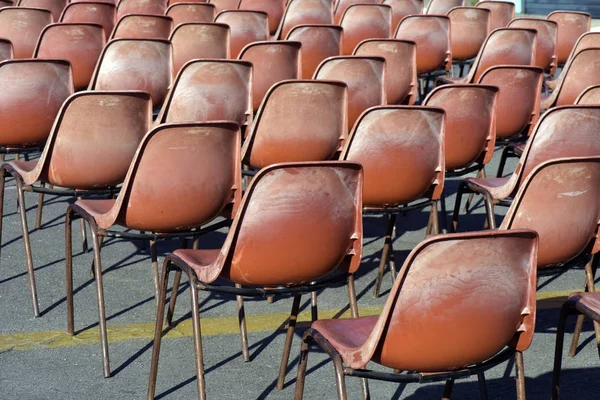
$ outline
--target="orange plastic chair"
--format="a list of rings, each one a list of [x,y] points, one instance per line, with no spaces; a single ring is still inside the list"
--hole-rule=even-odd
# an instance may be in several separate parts
[[[194,3],[182,2],[170,5],[165,14],[173,19],[173,27],[177,27],[179,24],[186,23],[212,23],[216,15],[216,8],[213,4],[205,3]]]
[[[12,43],[7,39],[1,39],[0,37],[0,62],[3,61],[7,60],[12,59],[14,55]]]
[[[353,4],[347,8],[341,20],[340,24],[343,29],[342,52],[343,55],[352,55],[357,45],[364,40],[371,39],[386,39],[391,37],[392,33],[392,15],[390,6],[377,4]]]
[[[214,4],[216,8],[216,12],[219,13],[222,11],[229,10],[235,10],[239,9],[239,5],[241,0],[209,0],[208,3],[213,4]]]
[[[348,91],[345,83],[333,81],[299,80],[289,80],[277,83],[270,88],[250,130],[242,151],[242,162],[253,169],[260,169],[281,162],[312,161],[323,161],[337,158],[347,137],[348,130],[346,113],[348,100]],[[286,126],[285,130],[280,128]]]
[[[337,25],[317,25],[296,25],[287,35],[286,40],[299,41],[302,45],[301,49],[302,79],[311,79],[315,71],[320,63],[327,58],[341,55],[342,28]]]
[[[200,58],[221,59],[225,59],[230,58],[229,37],[229,26],[224,24],[210,23],[185,23],[177,26],[173,31],[170,38],[173,54],[173,76],[176,76],[183,66],[189,61]]]
[[[294,27],[301,25],[328,24],[333,24],[333,12],[331,0],[291,0],[287,6],[278,29],[274,37],[277,41],[287,37]]]
[[[0,37],[11,41],[13,48],[13,57],[17,59],[32,58],[37,40],[44,27],[52,23],[52,15],[50,11],[36,8],[12,7],[0,8]]]
[[[482,8],[468,7],[455,7],[448,12],[451,26],[451,49],[453,61],[466,61],[476,57],[488,36],[490,20],[490,11]]]
[[[465,6],[465,0],[430,0],[426,10],[424,14],[433,15],[446,15],[451,9],[456,7]]]
[[[534,29],[537,31],[536,48],[536,61],[535,65],[542,68],[552,76],[556,72],[557,64],[557,39],[558,25],[556,22],[544,19],[534,18],[517,18],[509,23],[509,27],[529,29]]]
[[[69,23],[94,23],[102,25],[104,29],[105,37],[108,38],[114,28],[116,15],[116,8],[114,4],[112,4],[101,2],[73,2],[66,6],[60,18],[60,22]]]
[[[485,1],[481,1],[476,4],[476,7],[487,9],[491,11],[490,18],[490,32],[496,29],[503,28],[507,27],[510,22],[515,18],[515,4],[509,1],[487,0]]]
[[[91,79],[96,64],[99,58],[105,43],[104,31],[101,25],[95,24],[87,24],[57,23],[46,26],[41,33],[35,50],[33,56],[34,58],[55,59],[61,59],[68,60],[72,67],[73,83],[75,90],[82,90],[87,88]]]
[[[230,48],[231,56],[237,58],[244,47],[252,42],[269,40],[268,19],[268,15],[264,12],[240,10],[227,10],[219,13],[216,17],[214,22],[227,24],[230,28]]]
[[[588,32],[579,37],[568,58],[560,72],[559,76],[555,79],[546,79],[545,84],[546,88],[550,90],[550,91],[554,91],[558,85],[564,78],[566,72],[575,55],[584,49],[591,48],[600,48],[600,32]]]
[[[171,271],[176,271],[176,280],[182,271],[188,276],[190,284],[198,394],[199,399],[206,399],[198,295],[199,290],[208,290],[236,296],[238,301],[238,313],[244,358],[248,360],[246,329],[243,302],[243,297],[263,298],[274,295],[293,295],[294,299],[289,320],[277,387],[282,389],[298,312],[302,295],[323,289],[337,282],[347,281],[351,311],[354,316],[358,314],[353,275],[359,267],[362,250],[362,220],[361,216],[362,168],[358,164],[346,162],[304,162],[273,165],[260,171],[248,188],[221,250],[177,250],[165,259],[161,276],[161,293],[157,313],[154,344],[147,398],[154,398],[168,278]],[[235,287],[214,282],[218,278],[234,283]],[[313,309],[313,320],[318,317],[315,303]],[[174,305],[172,293],[170,312]]]
[[[117,192],[116,186],[123,181],[129,164],[139,142],[151,123],[151,101],[148,93],[138,92],[116,92],[80,92],[73,95],[66,100],[57,117],[39,160],[33,161],[11,161],[3,164],[0,168],[0,199],[4,199],[4,184],[7,176],[12,176],[16,183],[20,217],[30,288],[35,316],[39,316],[39,311],[24,197],[24,192],[47,193],[74,198],[88,194],[113,194]],[[47,184],[61,189],[52,189],[44,188]],[[0,216],[4,202],[0,201]],[[47,60],[35,60],[40,64]]]
[[[408,15],[417,14],[423,14],[423,0],[384,0],[381,4],[390,5],[392,8],[392,31],[395,32],[398,25],[402,19]]]
[[[592,18],[590,14],[582,12],[566,11],[553,11],[547,17],[547,19],[557,22],[558,26],[557,49],[558,65],[564,65],[568,58],[578,39],[585,33],[590,31],[591,27]]]
[[[333,11],[334,15],[333,20],[335,24],[341,24],[341,19],[342,21],[343,16],[348,8],[356,4],[381,4],[381,0],[359,0],[361,1],[353,0],[334,0],[330,1],[333,5]]]
[[[579,104],[584,105],[589,105],[600,104],[600,85],[596,85],[588,87],[584,90],[576,100],[574,104],[579,105]]]
[[[67,4],[67,0],[19,0],[17,4],[18,7],[39,8],[48,10],[52,13],[53,21],[56,22],[58,21],[63,10]]]
[[[109,40],[116,39],[162,39],[167,41],[174,25],[171,17],[161,15],[127,14],[120,18],[116,24],[110,36]]]
[[[164,15],[167,7],[166,2],[162,0],[119,0],[117,4],[117,8],[116,10],[117,14],[116,18],[118,22],[124,15],[131,14],[161,15]]]
[[[386,265],[389,261],[392,279],[396,280],[396,267],[393,248],[394,230],[397,215],[425,208],[431,206],[426,235],[438,233],[438,212],[437,203],[443,191],[445,170],[444,159],[445,111],[439,108],[429,107],[379,106],[366,110],[355,125],[352,131],[340,159],[357,162],[363,166],[365,175],[363,198],[364,207],[363,215],[385,215],[387,220],[383,247],[377,276],[373,292],[373,297],[378,297]]]
[[[242,60],[250,62],[253,66],[253,72],[251,85],[252,89],[253,108],[256,112],[269,89],[278,82],[291,79],[298,79],[302,76],[301,67],[301,57],[300,55],[301,43],[292,41],[266,41],[264,42],[254,42],[244,47],[238,58]]]
[[[261,0],[240,0],[239,7],[240,10],[262,11],[268,13],[269,23],[269,30],[270,34],[275,34],[279,26],[285,10],[286,2],[285,0],[271,0],[267,1]]]
[[[328,58],[321,63],[315,72],[314,79],[327,80],[338,80],[346,83],[348,87],[348,129],[352,128],[360,115],[369,107],[386,104],[387,96],[385,88],[385,59],[381,57],[342,56]]]
[[[172,80],[172,48],[170,42],[166,40],[127,39],[113,39],[105,46],[90,82],[89,90],[142,90],[148,92],[152,97],[153,107],[157,108],[162,104],[166,96]]]
[[[387,104],[394,104],[398,105],[403,104],[414,105],[418,94],[418,87],[416,61],[416,45],[414,42],[395,39],[370,39],[362,42],[356,47],[353,55],[362,56],[377,56],[385,58],[385,82],[387,97]]]
[[[229,206],[238,206],[241,200],[240,146],[241,142],[239,128],[235,123],[221,122],[217,123],[188,123],[160,125],[144,136],[133,158],[118,198],[107,200],[79,200],[68,207],[66,219],[66,250],[68,335],[74,336],[73,292],[72,227],[73,219],[80,217],[89,225],[94,246],[94,263],[104,376],[110,377],[110,369],[100,249],[104,238],[116,237],[132,240],[149,240],[156,299],[159,299],[159,275],[157,255],[157,241],[171,239],[189,239],[226,225],[222,222],[203,229],[199,228],[210,222]],[[111,229],[114,225],[128,228],[127,232]]]
[[[203,59],[199,60],[192,60],[184,65],[175,79],[156,121],[156,125],[165,123],[184,122],[199,122],[234,121],[244,129],[252,123],[252,95],[251,88],[252,66],[249,62],[236,60],[218,60]]]
[[[525,379],[522,353],[530,346],[534,334],[536,311],[536,270],[537,236],[533,230],[497,231],[435,236],[420,243],[407,258],[379,316],[345,319],[318,320],[304,333],[297,376],[295,400],[302,399],[310,345],[315,342],[329,355],[334,365],[338,399],[346,399],[345,375],[399,383],[446,381],[443,398],[449,399],[456,379],[478,375],[483,398],[485,394],[485,372],[511,358],[515,358],[517,381],[517,399],[525,399]],[[391,369],[410,372],[402,373],[365,369],[370,361]],[[368,389],[363,385],[363,398],[368,398]]]

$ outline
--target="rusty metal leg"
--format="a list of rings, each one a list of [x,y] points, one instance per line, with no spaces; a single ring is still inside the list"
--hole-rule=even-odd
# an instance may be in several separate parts
[[[179,288],[181,277],[182,272],[178,268],[175,272],[174,280],[170,298],[169,309],[167,310],[167,314],[166,321],[168,326],[172,328],[172,321],[173,317]]]
[[[588,261],[585,266],[585,278],[586,276],[584,291],[587,292],[595,292],[595,286],[594,282],[595,274],[595,269],[592,267],[595,263],[595,259],[598,255],[593,255]],[[577,321],[573,335],[571,345],[569,352],[569,357],[574,357],[577,351],[577,348],[585,319],[584,315],[580,314],[577,317]],[[599,346],[599,354],[600,352],[600,345],[598,342],[600,335],[600,326],[594,320],[594,328],[596,335],[597,346]]]
[[[432,229],[431,234],[439,234],[439,223],[438,206],[438,202],[434,201],[432,204],[431,212],[432,216]]]
[[[356,296],[356,293],[354,281],[354,275],[349,275],[347,279],[348,294],[350,307],[352,318],[358,318],[359,314]],[[368,380],[365,378],[361,378],[361,388],[363,399],[369,399],[370,397],[368,384]]]
[[[551,400],[558,400],[560,393],[560,377],[562,361],[562,357],[564,342],[564,335],[566,326],[566,322],[569,315],[569,306],[564,304],[561,310],[557,328],[555,349],[554,364],[552,379],[552,389]]]
[[[90,266],[89,276],[93,278],[95,275],[94,265],[94,261],[92,258],[92,262]],[[98,239],[98,242],[99,250],[102,251],[102,247],[104,239],[104,236],[100,236]]]
[[[72,222],[73,210],[69,207],[66,214],[65,229],[65,240],[66,246],[65,251],[66,273],[66,298],[68,335],[73,336],[74,334],[74,319],[73,296],[73,286],[72,263],[73,260],[72,255]]]
[[[396,234],[396,228],[395,224],[396,220],[396,215],[392,214],[390,217],[392,221],[391,222],[393,227],[392,230],[392,234],[390,240],[389,252],[388,259],[388,263],[389,263],[392,280],[392,286],[395,281],[396,277],[396,266],[394,253],[393,244]]]
[[[467,214],[472,201],[474,196],[474,193],[470,193],[465,204],[464,212]],[[476,179],[485,178],[485,176],[486,178],[485,169],[482,165],[482,168],[477,172]]]
[[[477,373],[479,388],[481,400],[488,400],[488,396],[487,389],[486,381],[484,373],[483,372],[478,374]]]
[[[573,335],[571,345],[569,352],[569,357],[574,357],[577,351],[577,347],[579,342],[580,335],[582,331],[584,320],[584,316],[582,315],[578,315]]]
[[[311,292],[311,319],[313,322],[317,320],[318,320],[318,302],[317,293],[318,292],[315,291]]]
[[[286,372],[287,367],[295,329],[300,304],[301,296],[299,295],[294,296],[291,312],[288,323],[286,338],[280,366],[279,374],[276,389],[281,390],[283,389]]]
[[[526,400],[525,379],[523,356],[522,352],[518,351],[515,354],[515,365],[517,384],[517,400]]]
[[[192,314],[193,333],[194,339],[195,358],[197,378],[197,384],[198,398],[201,400],[206,400],[206,393],[204,375],[203,355],[201,333],[200,317],[198,299],[198,291],[193,282],[194,281],[193,277],[189,276]]]
[[[36,229],[40,229],[41,225],[43,207],[44,195],[44,193],[39,193],[37,207],[36,225]],[[45,183],[41,183],[41,187],[45,189]]]
[[[152,271],[154,286],[155,301],[156,301],[158,306],[159,296],[160,285],[159,282],[159,271],[157,255],[157,240],[149,240],[152,269]]]
[[[236,296],[238,311],[238,318],[240,334],[242,349],[242,354],[244,362],[248,362],[250,361],[248,345],[247,331],[244,305],[244,301],[242,296]],[[240,288],[243,286],[235,283],[235,287]]]
[[[494,206],[492,202],[492,199],[486,194],[484,197],[484,204],[485,204],[487,220],[486,219],[487,227],[490,229],[496,229],[496,226],[494,210]]]
[[[448,233],[447,220],[446,198],[444,191],[442,191],[441,197],[439,201],[440,202],[440,206],[441,222],[440,220],[441,231],[443,234]]]
[[[450,400],[452,391],[454,386],[454,379],[451,379],[447,381],[446,382],[444,389],[442,400]]]
[[[17,194],[19,202],[19,209],[21,221],[21,225],[24,244],[24,249],[26,258],[29,286],[32,298],[32,303],[34,315],[35,317],[39,317],[39,304],[37,294],[31,247],[27,223],[26,208],[24,197],[23,185],[20,179],[15,179],[17,187]]]
[[[343,370],[343,366],[342,361],[339,355],[336,357],[332,357],[332,359],[334,366],[336,383],[336,387],[338,396],[338,400],[346,400],[347,398],[346,388],[345,381],[345,376]]]
[[[1,256],[2,240],[3,220],[4,198],[5,178],[6,180],[5,174],[5,170],[2,168],[0,168],[0,254]]]
[[[294,400],[302,400],[303,398],[304,383],[305,381],[308,358],[310,347],[313,340],[308,331],[303,338],[301,346],[298,366],[296,384],[294,396]]]
[[[82,250],[83,252],[87,252],[88,251],[88,247],[86,230],[85,221],[82,219],[81,218],[80,225],[81,232],[82,238]],[[80,196],[77,198],[79,200],[83,198]]]
[[[457,191],[454,210],[453,209],[453,214],[451,228],[450,232],[453,233],[457,232],[457,229],[460,212],[460,208],[463,194],[464,194],[466,186],[464,182],[460,182],[458,186]]]
[[[380,262],[373,292],[373,297],[379,297],[380,289],[387,260],[389,254],[389,250],[391,243],[391,238],[394,225],[391,216],[387,216],[387,222],[386,231],[384,239],[384,245],[382,250]]]
[[[103,287],[103,282],[100,251],[98,236],[95,224],[90,223],[90,229],[92,237],[94,256],[95,277],[99,319],[99,326],[101,341],[104,377],[107,378],[111,376],[110,369],[106,323],[105,305]]]

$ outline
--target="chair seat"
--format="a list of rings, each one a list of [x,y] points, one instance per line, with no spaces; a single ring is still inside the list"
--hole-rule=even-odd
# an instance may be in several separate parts
[[[510,196],[512,189],[512,185],[509,185],[510,177],[506,177],[504,178],[469,178],[465,179],[465,180],[469,187],[475,190],[489,192],[493,200],[501,200],[506,198]]]
[[[83,200],[77,200],[75,204],[82,208],[86,212],[90,215],[95,219],[99,217],[108,213],[112,209],[116,202],[115,199],[87,199]]]
[[[212,268],[218,268],[216,262],[220,253],[220,249],[199,250],[187,249],[180,249],[173,252],[173,255],[178,258],[184,263],[193,269],[199,281],[203,282],[212,281],[212,279],[207,279],[211,272]]]
[[[569,303],[573,304],[574,308],[575,308],[583,314],[593,319],[598,322],[600,322],[600,293],[590,292],[578,292],[576,293],[572,293],[569,297]]]
[[[38,164],[38,161],[24,161],[14,160],[7,163],[22,177],[22,178],[26,185],[31,185],[38,180],[38,176],[34,171]]]
[[[347,319],[338,319],[318,320],[314,322],[311,327],[322,335],[340,354],[346,364],[350,364],[350,360],[347,361],[346,358],[349,354],[354,352],[357,348],[363,345],[374,329],[379,316],[370,316],[366,317]]]

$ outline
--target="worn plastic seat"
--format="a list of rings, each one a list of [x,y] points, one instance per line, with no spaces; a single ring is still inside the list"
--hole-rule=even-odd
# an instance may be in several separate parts
[[[39,8],[48,10],[52,13],[53,21],[56,22],[58,21],[63,10],[67,4],[67,0],[19,0],[17,4],[18,7]]]
[[[73,95],[66,100],[56,119],[39,160],[35,161],[11,161],[3,164],[1,168],[0,191],[0,201],[4,197],[4,183],[7,176],[12,176],[16,183],[16,193],[18,197],[22,231],[30,288],[35,316],[39,316],[36,288],[24,197],[24,192],[38,192],[42,190],[58,195],[73,197],[83,196],[90,192],[97,194],[115,193],[115,187],[123,181],[137,146],[152,121],[150,95],[142,92],[113,92],[80,92]],[[51,185],[57,189],[52,190],[44,189],[44,185]],[[0,202],[0,216],[3,205],[3,201]],[[33,61],[42,64],[45,60]],[[56,81],[51,81],[51,85],[56,85]]]
[[[151,370],[147,398],[152,400],[155,390],[168,279],[171,271],[182,271],[189,277],[196,360],[198,398],[206,399],[198,298],[199,289],[237,296],[244,359],[248,360],[246,330],[243,303],[244,296],[261,297],[290,294],[294,295],[277,387],[282,390],[288,362],[301,296],[329,286],[335,282],[347,281],[352,315],[358,316],[354,286],[353,274],[358,270],[362,249],[362,168],[358,164],[346,162],[308,162],[279,164],[268,167],[259,172],[248,188],[221,250],[178,250],[167,256],[163,266],[160,301],[157,314]],[[319,316],[314,302],[313,320]],[[224,283],[214,282],[221,277]],[[237,285],[232,287],[227,281]]]
[[[104,29],[105,37],[108,38],[114,28],[116,15],[116,6],[113,4],[105,2],[73,2],[66,6],[60,18],[60,22],[69,23],[94,23],[102,25]]]
[[[135,14],[158,15],[164,15],[167,8],[166,1],[160,0],[119,0],[117,4],[116,17],[117,21],[127,14]]]
[[[392,20],[391,7],[386,5],[374,4],[353,4],[347,8],[339,24],[343,27],[342,54],[347,55],[352,55],[357,45],[364,40],[371,39],[386,39],[391,37],[392,33]]]
[[[297,376],[295,399],[302,399],[310,345],[315,342],[331,357],[335,370],[338,399],[346,399],[345,375],[401,383],[446,381],[443,398],[450,398],[454,380],[478,374],[483,397],[485,386],[484,372],[510,358],[515,357],[517,380],[517,398],[525,399],[525,379],[522,353],[530,346],[534,333],[536,313],[536,270],[537,236],[533,230],[498,231],[436,236],[421,242],[407,258],[379,316],[348,319],[316,320],[304,334]],[[401,373],[365,369],[370,361],[388,368],[408,372]],[[368,398],[368,391],[363,386],[363,398]]]
[[[564,65],[568,58],[578,39],[585,33],[590,31],[591,27],[592,18],[590,14],[582,12],[566,11],[559,11],[550,12],[546,19],[554,21],[558,24],[557,49],[557,59],[558,65]]]
[[[120,18],[116,24],[111,34],[110,39],[124,38],[125,39],[162,39],[167,41],[174,25],[171,17],[161,15],[127,14]]]
[[[50,11],[36,8],[14,7],[6,7],[0,9],[0,37],[11,41],[13,48],[13,57],[17,59],[32,58],[37,40],[44,27],[52,23],[52,15]]]
[[[73,83],[75,90],[82,90],[87,88],[91,79],[96,64],[99,58],[105,43],[105,38],[102,26],[97,24],[87,24],[59,23],[46,26],[40,35],[33,57],[47,59],[61,59],[68,60],[72,67]]]
[[[453,8],[463,6],[465,5],[465,0],[430,0],[424,14],[433,15],[445,15]]]
[[[105,378],[110,376],[110,369],[100,248],[104,237],[117,237],[133,240],[149,240],[156,299],[159,297],[159,282],[157,252],[157,241],[172,238],[194,237],[200,234],[199,228],[213,220],[228,206],[238,206],[241,200],[240,133],[236,123],[188,123],[160,125],[144,136],[134,156],[121,190],[121,195],[116,200],[79,200],[68,207],[66,221],[66,249],[68,334],[74,336],[72,250],[72,219],[77,216],[82,217],[89,226],[94,246],[94,263],[104,374]],[[127,234],[111,228],[116,225],[128,228]],[[143,231],[137,234],[130,230]]]
[[[348,110],[347,114],[349,131],[354,125],[354,124],[363,111],[370,107],[386,104],[387,98],[384,75],[385,73],[385,59],[381,57],[347,56],[340,56],[326,59],[319,66],[315,72],[314,79],[327,80],[339,80],[346,83],[348,87]]]
[[[362,56],[377,56],[382,57],[386,60],[385,69],[385,83],[387,98],[387,104],[405,104],[412,105],[416,100],[418,93],[418,87],[416,61],[416,46],[415,42],[396,39],[371,39],[361,42],[356,48],[353,55]]]
[[[263,42],[255,42],[248,45],[240,52],[239,59],[252,63],[253,67],[252,81],[251,85],[252,89],[253,108],[256,112],[269,89],[278,82],[291,79],[298,79],[302,77],[300,49],[301,51],[301,43],[292,41],[267,41]]]
[[[388,5],[392,7],[392,32],[395,32],[398,25],[403,18],[408,15],[417,14],[423,14],[423,0],[383,0],[382,4]]]
[[[510,22],[515,18],[515,4],[509,1],[487,0],[485,1],[479,1],[476,5],[476,7],[483,8],[490,10],[490,32],[496,29],[507,27]]]
[[[8,60],[13,58],[14,54],[12,43],[7,39],[1,39],[0,37],[0,62],[3,61]]]
[[[428,107],[380,106],[371,108],[364,112],[355,124],[340,159],[358,162],[363,166],[365,175],[363,195],[364,215],[386,215],[385,237],[373,294],[378,298],[386,264],[390,265],[392,280],[396,279],[396,267],[393,247],[395,222],[398,214],[422,209],[431,206],[426,234],[437,234],[439,230],[437,203],[443,191],[445,170],[444,161],[445,112],[441,108]]]
[[[468,7],[455,7],[448,12],[451,28],[451,49],[453,61],[465,61],[476,57],[488,36],[490,20],[490,11],[482,8]]]
[[[213,4],[214,4],[216,8],[216,12],[218,13],[225,10],[235,10],[239,9],[239,5],[241,0],[209,0],[208,3]]]
[[[528,29],[534,29],[537,31],[536,46],[536,60],[535,65],[541,67],[552,76],[555,73],[557,65],[557,39],[558,25],[556,22],[544,19],[534,18],[517,18],[509,23],[509,27],[514,27]]]
[[[354,5],[359,4],[370,4],[374,5],[377,4],[381,4],[381,0],[362,0],[358,1],[354,0],[335,0],[330,2],[333,3],[334,23],[341,24],[342,19],[344,15],[348,8]]]
[[[600,104],[600,85],[596,85],[588,87],[584,90],[576,100],[574,104],[579,105],[579,104],[584,105],[594,105]]]
[[[269,39],[268,21],[268,15],[264,12],[240,10],[227,10],[219,13],[215,18],[215,22],[229,25],[230,29],[230,52],[232,57],[237,57],[245,46],[253,42],[261,41],[265,41]]]
[[[173,74],[175,77],[182,67],[189,61],[200,58],[219,59],[226,59],[230,57],[229,38],[229,26],[224,24],[210,23],[185,23],[177,26],[173,31],[170,38],[173,54]]]
[[[172,78],[172,48],[170,42],[165,40],[128,39],[114,39],[107,43],[100,58],[89,86],[89,90],[142,90],[151,94],[154,108],[162,104],[170,87]]]
[[[194,3],[182,2],[180,3],[175,3],[169,6],[165,14],[173,19],[173,27],[177,27],[179,24],[186,23],[212,23],[216,15],[216,8],[213,4],[205,3]]]
[[[257,113],[255,121],[245,142],[242,154],[243,163],[253,169],[259,169],[281,162],[310,161],[323,161],[337,158],[347,137],[348,128],[346,114],[348,99],[348,91],[345,83],[333,81],[301,80],[290,80],[277,83],[269,89],[264,101]]]
[[[571,63],[575,55],[579,53],[581,50],[589,48],[600,48],[600,32],[588,32],[579,37],[568,58],[560,72],[559,76],[555,79],[546,79],[545,85],[550,91],[554,91],[562,80],[564,79],[565,73],[569,70],[569,66]]]
[[[302,44],[301,51],[302,75],[302,79],[311,79],[315,71],[320,63],[327,58],[341,55],[342,28],[337,25],[317,25],[296,25],[287,35],[286,40],[298,41]]]
[[[285,10],[286,0],[272,0],[268,1],[260,0],[240,0],[238,9],[243,10],[262,11],[268,13],[269,23],[269,30],[270,34],[275,34],[279,26]]]
[[[299,25],[333,24],[333,12],[331,0],[291,0],[288,4],[284,13],[282,20],[274,38],[280,40],[287,37],[293,28]]]

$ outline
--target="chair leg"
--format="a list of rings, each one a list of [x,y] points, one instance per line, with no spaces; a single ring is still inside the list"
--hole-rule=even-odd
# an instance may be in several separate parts
[[[39,193],[37,207],[36,225],[36,229],[40,229],[41,225],[43,208],[44,194],[45,193]],[[43,188],[45,187],[45,183],[41,183],[41,187]]]
[[[200,316],[199,312],[198,291],[193,283],[193,279],[190,275],[189,279],[190,281],[190,290],[192,314],[193,333],[194,339],[195,358],[197,378],[197,382],[198,400],[206,400],[206,393],[204,375],[203,355],[201,333]]]
[[[338,400],[347,400],[347,395],[345,381],[345,376],[343,371],[343,367],[341,357],[337,356],[338,357],[332,357],[332,359],[334,366],[336,383],[336,387],[338,396]],[[363,394],[364,396],[364,391]]]
[[[396,277],[396,268],[395,257],[394,253],[393,244],[396,234],[396,226],[395,228],[396,215],[391,215],[391,216],[393,220],[392,228],[392,232],[389,249],[388,261],[390,268],[391,275],[392,281],[392,286],[395,281]]]
[[[2,238],[3,220],[4,197],[5,179],[6,179],[5,174],[5,170],[2,168],[0,168],[0,261],[1,259]]]
[[[246,324],[244,304],[243,296],[236,296],[238,311],[238,319],[239,327],[242,349],[242,354],[244,362],[249,362],[250,360],[248,345],[247,329]],[[234,287],[241,288],[242,286],[236,283]]]
[[[487,220],[486,218],[487,227],[490,229],[496,229],[495,215],[494,210],[494,206],[490,197],[486,194],[485,196],[484,194],[484,200],[486,211]]]
[[[318,320],[318,296],[316,291],[312,291],[314,292],[311,292],[311,319],[313,322],[317,320]]]
[[[65,245],[66,243],[65,252],[66,274],[66,298],[68,335],[73,336],[74,334],[74,318],[73,295],[73,284],[72,263],[73,259],[72,254],[72,222],[73,210],[70,208],[67,209],[65,224]]]
[[[439,233],[439,217],[438,212],[437,201],[433,201],[431,207],[430,213],[431,225],[430,231],[428,232],[428,236],[429,235],[433,234],[434,235]]]
[[[39,317],[39,305],[35,280],[31,246],[27,222],[26,207],[24,197],[23,185],[20,179],[15,179],[17,187],[17,194],[19,202],[19,209],[21,221],[21,225],[24,244],[24,249],[26,258],[29,286],[32,298],[32,304],[35,317]]]
[[[567,318],[568,318],[570,305],[566,304],[561,309],[557,328],[555,349],[554,364],[552,379],[552,389],[551,400],[558,400],[560,393],[560,377],[562,361],[562,357],[564,342],[564,336]]]
[[[522,352],[518,351],[515,354],[515,366],[517,382],[517,400],[525,400],[526,398],[525,381],[525,377],[523,356]]]
[[[505,146],[502,152],[497,173],[497,177],[499,178],[503,176],[503,174],[506,162],[509,155],[509,152],[511,152],[511,148],[507,146]]]
[[[291,312],[288,323],[286,338],[280,366],[279,374],[276,389],[281,390],[283,389],[286,372],[287,367],[295,329],[300,304],[301,296],[299,295],[294,296]]]
[[[384,241],[384,245],[382,250],[379,267],[373,292],[373,297],[379,297],[380,290],[384,272],[388,257],[392,238],[393,229],[395,221],[395,215],[393,219],[391,215],[387,217],[387,223]]]
[[[162,330],[166,299],[166,294],[168,287],[168,276],[170,271],[167,267],[167,265],[163,265],[163,271],[161,277],[161,286],[159,294],[159,300],[156,313],[156,319],[152,355],[148,388],[147,395],[147,400],[153,400],[155,393],[159,359],[162,334]]]
[[[90,229],[92,237],[94,256],[94,265],[95,273],[96,291],[98,307],[100,335],[101,339],[103,366],[104,377],[108,379],[111,375],[110,368],[107,333],[106,322],[105,303],[104,299],[103,284],[100,250],[98,237],[95,225],[91,224]]]
[[[444,389],[442,400],[450,400],[450,399],[454,385],[454,379],[449,379],[446,383]]]
[[[595,292],[595,277],[598,261],[600,258],[597,254],[591,256],[585,267],[586,284],[585,285],[584,291],[589,292]],[[569,357],[574,357],[576,353],[579,340],[585,318],[583,314],[578,315],[569,353]],[[596,338],[596,342],[599,354],[600,356],[600,324],[593,320],[593,324]]]
[[[80,227],[82,239],[82,250],[84,253],[88,251],[88,247],[86,230],[85,221],[82,219],[80,222]],[[79,200],[83,198],[80,196],[77,198]]]
[[[167,311],[167,315],[166,320],[168,326],[172,328],[172,321],[173,317],[179,288],[181,277],[182,272],[178,269],[175,273],[173,285],[170,298],[169,307]]]
[[[441,232],[444,234],[448,232],[447,221],[446,197],[446,196],[444,191],[442,191],[441,197],[439,201],[440,201],[440,205],[441,221],[440,220]]]
[[[465,208],[464,210],[465,214],[467,214],[474,196],[474,192],[470,193],[465,204]],[[485,178],[486,178],[485,169],[483,165],[480,170],[477,172],[476,179]]]
[[[354,275],[349,275],[347,279],[348,295],[352,318],[358,318],[359,314],[356,296],[356,293],[354,281]],[[363,399],[366,400],[370,398],[368,383],[368,380],[365,378],[360,378],[361,384],[361,388]]]
[[[157,252],[157,240],[149,240],[152,269],[152,271],[154,286],[155,301],[156,301],[158,306],[160,286],[159,279],[159,272]]]
[[[312,344],[313,339],[308,330],[304,335],[301,346],[298,366],[296,384],[294,396],[294,400],[302,400],[303,398],[304,383],[305,381],[308,358],[311,342]]]
[[[487,389],[486,381],[484,373],[483,372],[478,374],[477,373],[479,388],[481,400],[488,400],[488,396]]]
[[[453,209],[453,214],[451,228],[451,233],[457,232],[458,220],[459,220],[460,208],[463,194],[465,193],[466,186],[464,182],[465,181],[461,181],[458,186],[457,191],[454,210]]]

